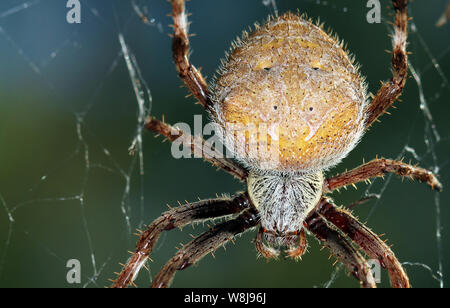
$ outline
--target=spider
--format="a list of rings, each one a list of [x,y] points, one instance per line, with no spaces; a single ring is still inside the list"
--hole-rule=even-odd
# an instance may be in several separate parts
[[[375,97],[369,102],[367,98],[366,84],[358,71],[358,67],[340,42],[302,15],[290,13],[271,18],[263,25],[256,24],[253,32],[246,33],[234,43],[231,52],[223,62],[215,82],[209,86],[201,74],[189,60],[189,45],[188,24],[184,0],[171,0],[174,33],[172,49],[177,70],[182,81],[209,114],[226,148],[233,150],[235,160],[214,155],[214,146],[199,136],[192,136],[150,116],[146,124],[148,129],[173,141],[181,138],[190,145],[192,152],[201,149],[205,160],[234,176],[246,184],[246,191],[233,197],[202,200],[172,209],[164,213],[141,233],[136,249],[114,282],[112,287],[126,287],[131,284],[146,261],[162,232],[201,221],[225,217],[225,221],[216,225],[181,248],[163,267],[153,280],[152,287],[169,287],[176,272],[190,266],[243,232],[257,228],[255,243],[257,252],[267,259],[279,257],[281,248],[289,258],[300,259],[307,249],[306,233],[311,234],[324,244],[360,283],[362,287],[377,287],[365,257],[354,246],[359,247],[368,257],[378,260],[383,268],[387,269],[393,287],[410,288],[409,278],[392,251],[381,239],[344,208],[337,207],[327,195],[337,189],[389,173],[418,180],[440,191],[442,187],[436,176],[428,170],[390,159],[375,159],[352,170],[330,178],[324,177],[324,172],[336,165],[354,148],[365,132],[400,96],[408,76],[407,37],[407,0],[392,0],[395,15],[392,66],[393,76],[383,84]],[[254,127],[267,127],[262,132]],[[264,157],[258,156],[262,152],[267,152]]]

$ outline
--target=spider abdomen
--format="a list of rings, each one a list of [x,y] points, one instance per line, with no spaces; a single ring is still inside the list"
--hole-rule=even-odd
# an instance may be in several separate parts
[[[285,235],[301,231],[303,227],[303,222],[307,216],[314,208],[322,195],[323,180],[323,176],[321,172],[313,173],[266,173],[250,172],[247,183],[249,196],[253,203],[259,211],[261,220],[261,226],[274,236],[282,239]]]
[[[352,150],[362,135],[365,120],[366,94],[366,87],[352,60],[339,42],[308,20],[295,14],[287,13],[256,29],[237,41],[231,54],[223,64],[216,82],[212,89],[215,112],[215,121],[221,130],[226,144],[239,160],[251,167],[262,170],[294,171],[321,170],[335,165]],[[267,152],[263,158],[259,155],[263,151]]]

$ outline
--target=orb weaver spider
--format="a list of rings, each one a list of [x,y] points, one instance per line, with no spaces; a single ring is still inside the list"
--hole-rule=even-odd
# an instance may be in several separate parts
[[[188,23],[184,0],[171,0],[174,20],[173,57],[181,80],[210,115],[227,148],[232,148],[238,162],[202,151],[204,159],[246,183],[246,191],[231,198],[219,198],[195,202],[166,211],[141,233],[136,249],[114,282],[113,287],[126,287],[131,284],[146,261],[162,232],[197,222],[227,216],[226,221],[216,225],[180,249],[165,265],[153,280],[152,287],[168,287],[177,271],[185,269],[245,231],[259,227],[255,241],[256,250],[265,258],[275,258],[280,254],[279,247],[286,247],[287,256],[298,260],[307,248],[306,231],[320,240],[360,283],[362,287],[377,287],[366,259],[354,246],[359,246],[367,256],[378,261],[389,273],[392,287],[410,287],[408,276],[390,248],[375,234],[343,208],[337,208],[327,194],[337,189],[389,173],[418,180],[438,190],[442,188],[436,176],[428,170],[389,159],[376,159],[337,176],[325,178],[324,172],[339,163],[356,145],[364,133],[400,96],[408,76],[407,35],[407,0],[392,0],[395,13],[392,66],[393,76],[383,84],[375,97],[368,103],[365,83],[352,59],[339,41],[303,16],[289,13],[268,20],[263,26],[257,25],[252,33],[246,33],[234,43],[231,53],[223,63],[215,83],[209,86],[201,74],[189,60]],[[199,146],[212,146],[198,136],[194,137],[151,116],[145,125],[148,129],[173,141],[182,138],[190,144],[192,152]],[[237,134],[226,129],[228,123],[242,127],[267,125],[267,132]],[[249,152],[252,146],[257,151],[274,144],[269,150],[269,159],[265,161]],[[233,148],[235,144],[244,145],[237,149]]]

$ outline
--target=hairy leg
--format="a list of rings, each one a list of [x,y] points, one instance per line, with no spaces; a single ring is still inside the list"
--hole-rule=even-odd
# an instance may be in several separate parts
[[[403,162],[385,159],[377,159],[360,166],[352,170],[336,176],[326,179],[324,189],[324,193],[329,192],[342,187],[360,182],[369,180],[371,178],[378,177],[382,177],[387,173],[394,173],[403,177],[408,177],[428,184],[433,189],[442,190],[442,186],[435,175],[431,171],[418,167],[409,165]]]
[[[344,209],[340,209],[323,198],[317,211],[319,213],[338,228],[363,249],[366,254],[372,258],[378,260],[382,266],[388,270],[393,288],[409,288],[410,286],[408,276],[390,248],[375,234]]]
[[[213,148],[211,144],[207,143],[201,136],[193,136],[179,129],[169,125],[152,117],[148,117],[146,124],[146,128],[156,133],[164,136],[172,142],[181,138],[184,144],[190,144],[192,153],[200,152],[204,159],[213,165],[231,174],[242,181],[246,179],[247,175],[247,171],[241,166],[229,159],[224,157],[224,153],[220,153]]]
[[[172,6],[174,26],[173,24],[174,32],[172,50],[173,48],[173,56],[179,76],[191,92],[206,110],[213,112],[212,103],[209,97],[207,83],[201,74],[189,60],[189,38],[188,31],[189,23],[187,19],[187,15],[185,9],[185,0],[172,0]]]
[[[214,251],[237,235],[259,224],[259,217],[256,208],[250,208],[241,214],[235,219],[222,223],[212,228],[195,239],[178,251],[174,257],[168,261],[154,279],[152,286],[154,288],[165,288],[170,286],[176,271],[184,269],[191,265],[196,263],[206,255]]]
[[[311,215],[306,221],[308,230],[318,238],[331,252],[339,261],[345,265],[350,273],[352,273],[355,278],[359,280],[362,287],[367,288],[376,288],[376,284],[372,275],[371,270],[366,261],[360,253],[358,253],[348,240],[347,240],[336,231],[329,227],[326,221],[316,212]]]
[[[392,0],[396,14],[395,21],[395,32],[393,40],[393,48],[392,67],[393,75],[390,80],[383,84],[376,96],[369,105],[367,112],[368,116],[366,122],[366,126],[367,128],[383,114],[396,100],[401,94],[407,79],[408,73],[408,58],[406,50],[407,38],[407,26],[408,22],[407,9],[408,0]]]
[[[148,258],[155,244],[163,231],[171,230],[177,227],[181,227],[192,223],[224,216],[239,213],[250,206],[250,201],[246,192],[232,199],[224,198],[205,200],[178,207],[170,210],[164,213],[151,224],[141,235],[136,248],[135,252],[124,267],[116,281],[114,282],[113,287],[118,288],[122,288],[126,287],[133,282],[139,271]]]

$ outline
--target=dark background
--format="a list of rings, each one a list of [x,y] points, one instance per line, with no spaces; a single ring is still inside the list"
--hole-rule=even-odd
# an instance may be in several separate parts
[[[187,91],[181,88],[171,58],[169,4],[166,0],[136,0],[136,4],[147,13],[151,25],[143,24],[128,0],[82,0],[82,25],[71,25],[66,22],[66,0],[1,0],[0,5],[0,287],[33,287],[106,286],[134,247],[137,238],[130,234],[143,223],[149,223],[170,205],[179,201],[213,197],[218,193],[233,193],[245,188],[238,181],[198,159],[174,160],[171,155],[169,143],[163,143],[148,132],[143,133],[143,176],[139,175],[139,156],[130,157],[128,151],[138,128],[136,99],[125,62],[120,53],[119,34],[123,35],[153,96],[151,114],[161,118],[163,113],[169,123],[185,122],[192,124],[194,114],[205,114],[192,98],[185,98]],[[449,25],[436,29],[435,24],[447,2],[441,1],[415,1],[409,6],[415,30],[410,37],[411,63],[420,76],[420,88],[415,79],[409,78],[401,103],[370,130],[359,145],[331,174],[353,167],[378,155],[390,158],[406,157],[426,168],[438,168],[444,187],[449,185],[450,88]],[[380,193],[382,198],[358,207],[354,213],[367,223],[377,234],[384,233],[401,261],[427,265],[430,270],[420,265],[406,267],[414,287],[438,287],[439,252],[443,256],[444,282],[449,274],[449,189],[438,195],[423,184],[387,177],[385,181],[377,180],[368,193]],[[257,258],[253,243],[254,233],[250,231],[225,250],[219,249],[214,260],[211,256],[176,276],[174,287],[322,287],[332,276],[334,259],[328,260],[328,254],[310,237],[310,249],[301,262],[286,260],[268,262]],[[377,91],[380,80],[386,80],[390,75],[390,28],[386,21],[392,20],[388,1],[382,1],[383,23],[370,25],[366,21],[366,1],[298,1],[276,0],[279,12],[297,9],[323,21],[344,39],[359,63],[373,93]],[[211,77],[232,40],[256,21],[263,21],[274,8],[264,6],[262,1],[217,1],[193,0],[188,3],[192,24],[192,63],[202,67],[204,75]],[[140,286],[148,286],[150,278],[175,252],[175,246],[190,241],[189,233],[199,234],[204,229],[200,226],[193,230],[189,227],[163,236],[152,257],[156,261],[149,264],[151,276],[144,269],[136,282]],[[66,261],[77,258],[82,264],[82,285],[69,285],[66,281]],[[334,196],[338,204],[348,204],[363,197],[368,186],[360,184],[357,191],[350,189]],[[357,281],[340,271],[331,287],[358,287]],[[434,120],[428,121],[420,108],[421,90]],[[438,220],[442,225],[442,250],[437,248],[436,234]],[[389,286],[387,274],[383,272],[381,286]],[[430,127],[434,127],[441,138],[437,141]],[[411,154],[407,145],[417,154]]]

